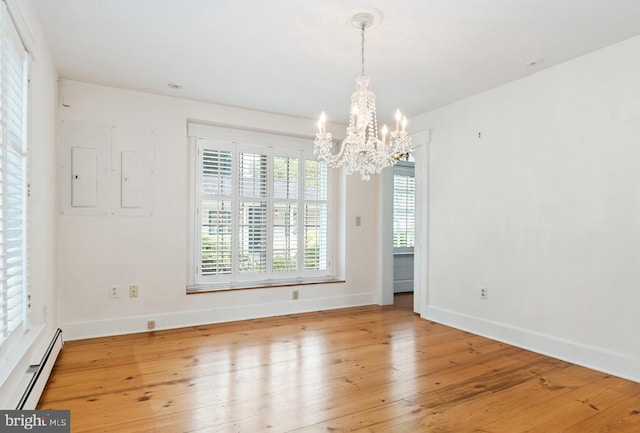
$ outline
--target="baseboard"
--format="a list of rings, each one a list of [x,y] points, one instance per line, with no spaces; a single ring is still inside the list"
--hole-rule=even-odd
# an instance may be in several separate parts
[[[65,341],[136,333],[149,331],[146,324],[150,320],[155,320],[155,330],[173,329],[184,327],[251,319],[300,313],[343,308],[374,304],[373,296],[367,293],[312,299],[304,299],[265,304],[248,305],[160,314],[135,316],[93,321],[66,323],[59,325],[65,335]]]
[[[29,367],[40,363],[51,342],[56,330],[43,325],[34,325],[29,331],[25,333],[19,344],[13,348],[9,355],[8,359],[0,360],[0,409],[15,409],[19,404],[24,392],[30,385],[33,375]],[[38,390],[32,395],[37,396]]]
[[[522,348],[588,368],[637,382],[640,382],[640,360],[617,353],[539,333],[501,323],[491,321],[428,305],[424,318],[436,322]]]
[[[46,350],[42,353],[41,358],[35,361],[26,372],[31,376],[28,384],[22,391],[22,395],[16,407],[19,410],[35,410],[53,369],[57,358],[62,348],[63,344],[62,333],[58,328],[54,333],[50,342]]]

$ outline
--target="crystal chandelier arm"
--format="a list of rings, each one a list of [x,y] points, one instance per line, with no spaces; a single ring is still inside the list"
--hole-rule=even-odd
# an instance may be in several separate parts
[[[331,133],[322,134],[319,131],[314,142],[314,153],[318,158],[327,162],[333,168],[339,167],[346,162],[343,158],[345,151],[345,141],[341,142],[337,153],[332,153],[334,144],[332,138]]]
[[[318,158],[326,161],[331,167],[337,167],[343,164],[343,157],[345,146],[345,141],[341,142],[340,146],[336,154],[333,153],[333,145],[332,134],[326,132],[326,115],[323,110],[317,124],[318,130],[314,144],[314,153]]]

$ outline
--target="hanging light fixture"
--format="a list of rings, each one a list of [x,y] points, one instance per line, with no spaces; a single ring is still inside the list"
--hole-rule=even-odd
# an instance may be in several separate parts
[[[379,173],[383,168],[394,165],[400,159],[408,155],[411,149],[411,139],[406,132],[407,119],[397,110],[395,116],[395,130],[390,132],[385,124],[378,132],[375,95],[370,88],[371,79],[364,73],[364,52],[365,30],[370,29],[379,24],[382,18],[382,13],[374,8],[359,11],[352,16],[351,24],[361,31],[361,76],[356,78],[356,91],[352,94],[349,124],[346,131],[346,137],[339,145],[336,153],[333,152],[334,146],[331,133],[326,132],[326,116],[323,110],[317,125],[318,129],[314,143],[314,153],[318,158],[327,162],[331,168],[345,165],[347,174],[358,172],[363,180],[369,180],[372,173]]]

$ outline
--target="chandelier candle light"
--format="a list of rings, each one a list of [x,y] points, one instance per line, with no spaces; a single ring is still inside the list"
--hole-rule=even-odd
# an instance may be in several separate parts
[[[362,180],[369,181],[371,173],[379,173],[383,168],[394,165],[397,161],[409,154],[411,147],[411,139],[406,132],[407,119],[397,110],[395,116],[395,131],[390,132],[385,124],[378,135],[375,95],[370,89],[371,80],[364,72],[364,51],[365,29],[371,29],[379,24],[382,18],[382,13],[374,8],[359,11],[352,16],[351,24],[361,30],[361,76],[356,78],[356,90],[351,97],[351,106],[349,124],[346,131],[346,137],[339,146],[337,153],[333,153],[334,144],[332,140],[332,134],[326,132],[326,116],[323,110],[317,125],[318,129],[314,143],[314,153],[319,159],[327,162],[330,167],[338,167],[345,165],[347,174],[359,172]]]

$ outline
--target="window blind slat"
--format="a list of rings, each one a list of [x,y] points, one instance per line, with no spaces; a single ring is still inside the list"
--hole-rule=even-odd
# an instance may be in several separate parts
[[[239,160],[240,167],[239,170],[240,175],[239,182],[239,193],[240,197],[253,198],[266,198],[267,192],[267,156],[265,155],[246,153],[240,153]]]
[[[202,189],[203,193],[209,195],[230,197],[232,193],[232,155],[230,151],[221,151],[209,149],[203,149],[202,174]]]
[[[278,156],[273,157],[273,195],[274,199],[297,199],[298,195],[298,158]]]

